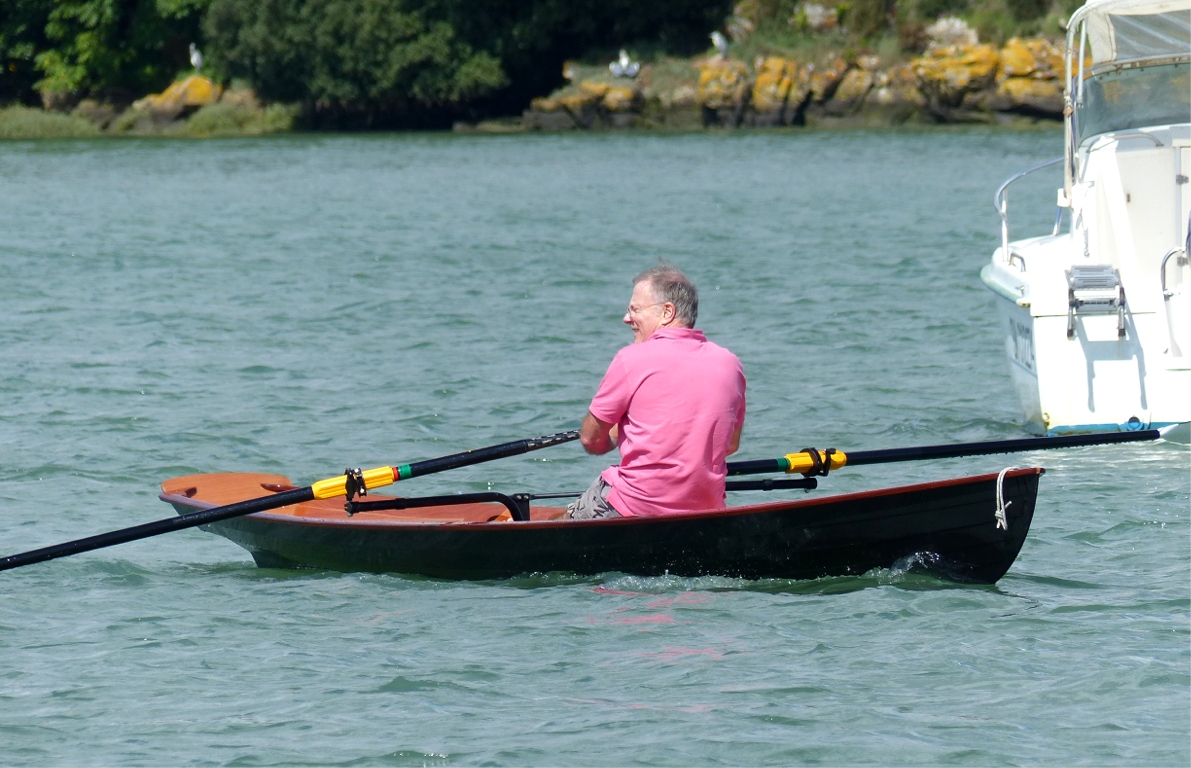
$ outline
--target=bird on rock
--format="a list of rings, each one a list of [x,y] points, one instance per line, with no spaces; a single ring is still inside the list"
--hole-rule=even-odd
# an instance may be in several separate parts
[[[720,56],[726,57],[728,50],[728,42],[724,35],[717,31],[710,33],[710,38],[714,47],[718,52]]]
[[[626,50],[620,49],[618,60],[609,64],[609,71],[616,77],[626,77],[633,78],[640,72],[640,64],[631,60]]]
[[[193,42],[189,44],[189,59],[196,72],[199,73],[203,65],[203,58],[201,53]]]

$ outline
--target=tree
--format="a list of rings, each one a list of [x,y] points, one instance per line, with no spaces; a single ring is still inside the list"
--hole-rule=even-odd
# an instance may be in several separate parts
[[[387,114],[402,113],[416,118],[486,94],[505,84],[506,77],[497,58],[458,39],[450,25],[392,0],[265,0],[250,5],[233,0],[215,0],[205,24],[214,55],[229,75],[244,77],[268,100],[305,102],[317,112],[350,115],[368,125],[383,123]]]
[[[35,65],[35,56],[49,47],[45,32],[46,23],[53,8],[53,0],[0,0],[0,104],[16,101],[31,105],[41,103],[35,85],[41,76]]]
[[[643,3],[624,0],[262,0],[252,4],[236,0],[213,0],[204,27],[211,51],[227,75],[247,79],[265,99],[302,102],[313,123],[346,127],[448,126],[453,119],[519,111],[533,98],[561,84],[562,62],[594,48],[610,48],[645,39],[680,54],[706,48],[708,32],[720,25],[731,4],[722,0],[669,0]]]
[[[198,40],[201,17],[209,0],[56,0],[45,24],[46,49],[35,55],[36,68],[44,74],[36,86],[45,94],[77,97],[90,95],[117,102],[128,102],[142,94],[163,89],[188,62],[188,44]]]

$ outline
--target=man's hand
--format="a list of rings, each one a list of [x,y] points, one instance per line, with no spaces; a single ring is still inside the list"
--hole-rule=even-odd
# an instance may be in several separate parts
[[[580,440],[586,452],[595,455],[605,454],[615,448],[618,440],[617,425],[600,420],[588,412],[583,421],[580,431]]]

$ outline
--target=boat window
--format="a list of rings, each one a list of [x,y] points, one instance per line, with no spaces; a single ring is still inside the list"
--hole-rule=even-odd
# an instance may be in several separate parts
[[[1185,9],[1154,13],[1137,13],[1137,3],[1133,2],[1128,14],[1111,13],[1114,8],[1105,3],[1087,12],[1083,25],[1091,65],[1094,71],[1102,70],[1105,64],[1119,64],[1159,58],[1185,56],[1191,49],[1191,15]],[[1179,3],[1159,0],[1151,9],[1159,11],[1161,6],[1173,7]],[[1115,10],[1123,10],[1131,3],[1121,2]],[[1090,2],[1084,9],[1093,8]]]
[[[1172,63],[1104,72],[1088,79],[1084,86],[1084,106],[1078,110],[1079,140],[1109,132],[1151,126],[1185,123],[1191,121],[1191,66],[1186,63]]]

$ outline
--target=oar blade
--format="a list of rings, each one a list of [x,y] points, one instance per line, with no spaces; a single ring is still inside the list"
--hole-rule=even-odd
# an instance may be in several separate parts
[[[310,486],[180,516],[169,518],[0,558],[0,571],[11,569],[142,539],[171,532],[312,500],[345,496],[352,482],[349,475],[345,474],[317,482]],[[359,487],[370,489],[387,485],[398,480],[440,472],[537,450],[578,439],[578,429],[534,438],[524,439],[395,467],[384,467],[357,472]]]

